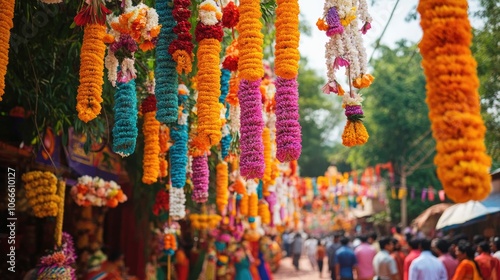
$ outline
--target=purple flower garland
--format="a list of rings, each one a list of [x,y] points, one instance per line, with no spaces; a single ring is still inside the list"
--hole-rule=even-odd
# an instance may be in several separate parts
[[[208,199],[209,178],[209,174],[208,159],[206,154],[202,156],[197,156],[193,157],[192,168],[192,178],[193,188],[192,198],[194,202],[201,203],[205,203]]]
[[[290,79],[290,80],[279,77],[276,78],[276,115],[277,119],[276,124],[276,137],[277,147],[276,158],[281,162],[286,162],[296,160],[300,157],[302,147],[301,142],[301,127],[299,123],[298,88],[298,84],[296,79]]]
[[[242,176],[248,179],[263,178],[265,168],[264,153],[264,148],[262,136],[264,125],[262,114],[262,101],[260,89],[261,80],[251,81],[241,79],[239,86],[238,96],[240,103],[241,113],[240,118],[241,124],[240,133],[241,131],[240,146],[241,150],[240,161],[240,171]]]

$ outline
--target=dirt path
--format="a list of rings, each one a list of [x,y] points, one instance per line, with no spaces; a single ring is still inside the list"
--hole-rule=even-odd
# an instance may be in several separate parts
[[[319,277],[319,273],[317,270],[313,270],[309,261],[306,256],[302,256],[299,263],[299,271],[296,271],[292,264],[292,258],[285,258],[281,260],[280,266],[277,272],[273,276],[273,280],[310,280],[329,279],[328,271],[326,267],[323,268],[323,273],[322,278]]]

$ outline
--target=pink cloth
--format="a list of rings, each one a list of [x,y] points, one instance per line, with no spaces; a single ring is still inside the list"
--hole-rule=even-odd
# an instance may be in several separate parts
[[[363,243],[356,247],[354,251],[358,264],[359,273],[358,278],[363,279],[371,278],[374,276],[373,259],[377,253],[375,249],[369,243]]]
[[[406,257],[404,263],[404,280],[408,280],[409,278],[409,269],[411,264],[416,258],[420,256],[421,252],[420,250],[411,250],[409,254]]]
[[[447,271],[448,279],[452,279],[454,275],[459,262],[455,259],[449,254],[445,254],[438,257],[438,259],[442,262],[445,267],[446,271]]]

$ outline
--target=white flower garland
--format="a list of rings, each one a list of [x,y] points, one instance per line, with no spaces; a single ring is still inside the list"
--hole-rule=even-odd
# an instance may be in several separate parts
[[[220,8],[214,0],[205,0],[204,2],[199,5],[199,20],[205,25],[216,25],[220,20],[222,16],[221,10]],[[212,11],[215,9],[217,11]]]
[[[170,187],[169,192],[169,216],[173,218],[171,219],[178,220],[182,219],[186,216],[185,207],[186,198],[185,196],[184,189],[182,188],[178,188]]]
[[[117,58],[115,57],[114,53],[110,51],[109,47],[108,46],[107,55],[105,58],[105,67],[108,71],[108,79],[111,83],[114,88],[116,86],[117,74],[117,70],[119,62]]]
[[[360,20],[364,23],[369,22],[367,23],[371,23],[372,22],[372,18],[368,11],[368,5],[366,1],[367,0],[359,0],[358,9],[358,16]]]
[[[239,133],[240,129],[240,106],[230,106],[230,117],[229,115],[230,121],[230,131],[233,133]]]

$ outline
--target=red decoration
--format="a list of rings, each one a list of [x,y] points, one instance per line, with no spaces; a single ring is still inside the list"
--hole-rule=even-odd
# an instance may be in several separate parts
[[[235,27],[238,23],[239,19],[239,11],[234,2],[229,2],[225,8],[223,10],[222,22],[223,26],[227,28],[231,28]]]
[[[168,211],[169,209],[169,193],[164,189],[163,189],[159,191],[156,196],[155,203],[153,206],[153,210],[152,210],[154,215],[158,216],[161,211]]]
[[[156,99],[155,95],[149,95],[142,103],[141,108],[141,112],[144,114],[148,112],[151,112],[156,111]]]
[[[224,34],[222,27],[222,25],[220,22],[215,25],[206,25],[199,23],[197,25],[195,31],[196,40],[199,42],[204,39],[216,39],[221,42]]]
[[[95,23],[102,25],[105,25],[106,21],[106,15],[111,14],[111,11],[102,3],[96,4],[97,1],[92,1],[90,5],[88,4],[84,5],[74,18],[75,24],[79,26],[83,26],[88,24]],[[95,5],[99,5],[96,8]]]
[[[222,65],[224,69],[226,69],[230,71],[237,71],[238,67],[238,62],[239,58],[235,56],[229,56],[225,58]]]

